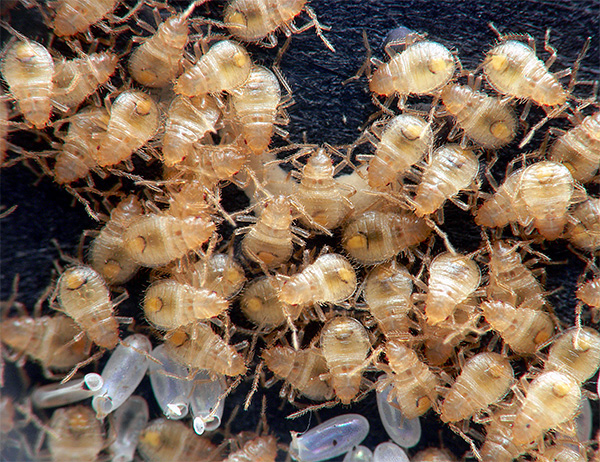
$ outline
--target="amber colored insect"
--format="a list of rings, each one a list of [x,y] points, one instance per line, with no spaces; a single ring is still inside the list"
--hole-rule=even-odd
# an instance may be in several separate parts
[[[54,33],[58,36],[71,36],[87,30],[91,25],[96,23],[102,19],[114,9],[119,0],[101,0],[92,2],[88,0],[61,0],[55,6],[56,12],[53,23],[53,27]]]
[[[54,88],[53,86],[52,97],[53,101],[66,109],[76,107],[80,104],[100,86],[106,83],[115,71],[118,61],[118,57],[112,53],[104,52],[102,53],[94,53],[84,58],[80,58],[59,61],[55,66],[55,70],[53,78]]]
[[[69,127],[62,148],[56,156],[54,168],[54,177],[56,182],[60,184],[68,184],[85,177],[97,164],[94,156],[98,149],[106,133],[109,120],[109,113],[103,108],[89,106],[83,109],[69,118]]]
[[[373,74],[369,83],[370,91],[380,95],[392,95],[396,93],[403,95],[416,94],[420,95],[433,93],[449,82],[453,75],[456,67],[455,59],[450,51],[440,43],[424,40],[409,44],[403,52],[392,55],[390,61],[379,66]]]
[[[508,391],[514,379],[514,374],[510,363],[506,357],[496,353],[483,352],[476,355],[469,359],[462,369],[460,374],[452,386],[445,398],[441,408],[441,420],[445,422],[455,422],[466,419],[487,408],[501,399]]]
[[[235,42],[227,40],[223,40],[216,43],[203,55],[195,66],[189,69],[176,80],[174,88],[175,92],[189,97],[211,93],[219,93],[223,91],[229,91],[243,84],[247,79],[250,73],[252,63],[249,55],[243,46]]]
[[[54,316],[44,316],[35,318],[27,317],[20,317],[5,319],[0,323],[0,335],[2,342],[9,346],[14,351],[25,354],[38,361],[47,369],[68,369],[85,360],[88,356],[90,348],[90,342],[86,336],[75,340],[81,331],[71,318],[61,315]]]
[[[4,93],[0,91],[0,166],[2,166],[6,160],[7,146],[9,111],[8,106],[4,97]]]
[[[348,222],[343,229],[342,244],[347,253],[354,259],[363,264],[369,265],[384,262],[400,252],[425,240],[431,233],[431,229],[424,220],[407,211],[402,211],[398,213],[375,211],[369,211]]]
[[[323,254],[315,262],[304,268],[301,272],[294,275],[285,281],[279,296],[280,300],[290,305],[324,303],[340,303],[350,298],[356,289],[357,283],[357,277],[353,267],[343,256],[336,254]]]
[[[216,185],[219,181],[226,180],[231,180],[242,168],[246,163],[248,158],[247,151],[238,143],[214,145],[194,145],[194,150],[179,165],[184,169],[188,169],[201,182],[210,188]]]
[[[278,79],[270,70],[261,66],[253,66],[247,79],[243,85],[231,91],[230,101],[238,121],[241,125],[241,133],[247,145],[254,154],[260,155],[268,148],[272,136],[274,123],[281,97],[281,91]]]
[[[88,461],[95,461],[104,446],[104,434],[101,422],[97,419],[94,411],[89,406],[80,405],[57,409],[53,414],[49,424],[52,431],[49,435],[48,445],[53,461],[67,461],[71,462]]]
[[[5,435],[10,432],[15,428],[15,408],[13,402],[11,398],[5,395],[0,398],[0,434]]]
[[[0,67],[0,71],[9,88],[10,92],[16,101],[25,119],[38,129],[44,128],[48,122],[51,114],[52,79],[54,71],[54,62],[46,47],[34,41],[15,41],[15,42],[6,49]]]
[[[61,311],[73,318],[78,325],[83,329],[94,343],[101,347],[110,349],[115,348],[119,341],[119,334],[118,323],[115,317],[109,291],[103,279],[93,268],[81,265],[68,268],[61,275],[57,283],[56,293]]]
[[[579,408],[581,399],[581,390],[579,385],[567,375],[557,371],[543,372],[531,383],[526,391],[526,396],[515,418],[512,431],[514,443],[519,446],[532,442],[542,435],[546,431],[574,418]]]
[[[565,166],[559,163],[548,161],[542,161],[528,167],[523,171],[518,189],[518,193],[527,208],[528,212],[532,217],[534,226],[548,240],[554,240],[561,236],[568,219],[567,210],[571,202],[574,190],[574,182],[570,172]]]
[[[588,281],[583,284],[577,289],[576,294],[577,298],[586,304],[592,307],[596,308],[600,308],[600,277],[596,278]]]
[[[291,305],[284,303],[279,299],[279,294],[284,282],[278,278],[264,278],[255,278],[246,286],[240,297],[240,307],[245,316],[251,321],[258,326],[269,328],[283,325],[288,319],[292,321],[297,319],[302,311],[304,305]]]
[[[529,221],[527,208],[518,194],[518,190],[524,168],[521,168],[510,173],[494,194],[485,201],[478,210],[475,219],[475,223],[480,226],[491,227],[489,228],[503,227],[510,223],[520,222],[525,223]]]
[[[277,377],[286,381],[303,395],[313,400],[320,401],[332,399],[332,390],[328,383],[320,379],[321,375],[327,374],[328,370],[327,364],[321,350],[314,347],[298,350],[285,346],[276,346],[262,350],[262,356],[267,366]]]
[[[288,198],[284,196],[279,196],[267,201],[255,225],[251,226],[242,241],[242,250],[249,259],[263,264],[270,268],[288,262],[293,252],[293,243],[295,239],[291,227],[293,219],[291,204]]]
[[[469,87],[456,84],[450,84],[445,86],[441,93],[442,101],[447,111],[455,117],[459,126],[464,130],[466,136],[482,147],[492,149],[496,149],[506,145],[515,138],[517,131],[517,118],[511,107],[504,103],[500,99],[488,96]]]
[[[336,395],[343,404],[349,404],[359,392],[366,360],[371,346],[367,332],[363,325],[356,319],[344,316],[336,316],[323,326],[320,339],[321,349],[331,376],[330,381]]]
[[[544,289],[527,266],[523,264],[521,256],[518,251],[518,244],[512,244],[508,241],[497,240],[491,249],[489,267],[489,282],[487,288],[487,294],[489,298],[499,300],[510,304],[515,307],[539,309],[545,304]]]
[[[491,421],[486,427],[486,434],[484,443],[480,449],[480,454],[483,459],[498,462],[511,462],[519,456],[525,450],[521,447],[514,444],[512,436],[512,422],[509,415],[507,410],[498,410],[491,415]]]
[[[596,112],[595,114],[585,117],[578,125],[567,132],[556,140],[551,147],[549,155],[550,160],[561,163],[567,167],[575,180],[586,183],[592,180],[600,165],[600,112]]]
[[[181,186],[172,191],[169,191],[168,197],[169,207],[167,211],[168,215],[181,219],[207,216],[211,211],[211,207],[207,200],[207,190],[202,182],[196,179],[192,179],[184,182]]]
[[[570,216],[576,221],[575,223],[569,222],[566,233],[567,239],[574,245],[579,248],[592,252],[594,252],[600,249],[600,197],[589,197],[588,199],[574,207],[570,212]]]
[[[414,351],[403,342],[393,338],[386,343],[385,350],[389,363],[389,367],[394,373],[384,378],[380,378],[377,384],[377,389],[382,390],[390,384],[394,385],[387,399],[396,401],[403,415],[408,419],[412,419],[424,414],[437,399],[438,395],[436,388],[439,384],[436,376],[426,364],[422,362]]]
[[[457,459],[450,453],[447,450],[438,448],[428,448],[418,452],[411,458],[411,462],[457,462]]]
[[[197,249],[210,238],[215,229],[215,224],[209,219],[201,216],[197,217],[179,218],[164,214],[146,214],[133,220],[123,235],[124,247],[129,256],[138,264],[151,267],[165,265],[176,259],[181,258],[189,252]]]
[[[187,425],[180,421],[161,419],[152,420],[141,433],[137,449],[145,461],[158,462],[182,460],[192,462],[204,462],[220,460],[217,447],[207,438],[199,436]]]
[[[295,192],[294,197],[302,206],[305,213],[312,218],[312,221],[327,229],[333,229],[339,226],[348,215],[353,207],[348,198],[353,191],[339,183],[334,177],[335,170],[331,158],[324,148],[318,148],[308,159],[302,170],[300,182]],[[308,227],[313,227],[310,221],[301,216],[301,222]]]
[[[567,93],[555,76],[550,73],[544,63],[537,58],[535,50],[521,42],[513,40],[504,40],[488,52],[483,64],[484,74],[489,84],[499,93],[521,99],[530,99],[540,105],[550,106],[561,105],[565,103],[567,98]]]
[[[166,166],[173,166],[194,152],[194,143],[198,142],[209,132],[216,132],[215,127],[221,113],[215,98],[209,95],[199,96],[191,98],[180,95],[173,99],[167,113],[167,118],[162,148],[164,162]]]
[[[411,203],[415,210],[415,214],[420,217],[430,214],[441,208],[445,201],[452,198],[462,190],[467,188],[475,181],[479,168],[479,162],[477,157],[471,150],[462,148],[456,144],[448,144],[437,149],[432,155],[431,162],[426,165],[421,180],[418,184],[416,194]]]
[[[277,455],[277,442],[274,436],[270,436],[257,437],[245,443],[241,449],[230,454],[223,462],[275,462]]]
[[[230,376],[240,375],[246,373],[246,366],[243,358],[206,324],[199,322],[168,332],[165,337],[166,350],[176,359],[189,367],[199,368]]]
[[[388,263],[377,266],[366,277],[363,293],[364,298],[370,312],[373,316],[381,330],[388,339],[397,337],[408,338],[410,324],[407,316],[413,305],[411,298],[413,287],[411,275],[406,268],[394,259]]]
[[[149,95],[137,90],[127,90],[120,94],[112,104],[110,111],[110,118],[106,135],[95,154],[95,158],[99,166],[115,165],[129,158],[133,152],[140,148],[157,133],[159,126],[159,108]]]
[[[389,121],[381,135],[374,157],[369,161],[367,173],[369,186],[376,189],[381,188],[394,181],[398,175],[407,171],[413,165],[422,159],[429,150],[433,141],[433,134],[430,124],[420,117],[406,114],[400,114]]]
[[[536,459],[537,462],[587,462],[588,460],[587,456],[581,454],[577,451],[565,444],[558,444],[545,448],[542,452]]]
[[[246,280],[243,268],[230,254],[217,253],[206,259],[201,259],[193,265],[193,272],[190,274],[184,274],[183,277],[188,279],[189,283],[197,287],[201,287],[215,292],[220,296],[229,299],[233,297],[240,292]]]
[[[143,309],[147,318],[152,324],[165,329],[172,329],[216,316],[226,311],[229,307],[228,301],[220,296],[216,292],[201,288],[196,288],[187,284],[180,283],[174,280],[163,280],[154,283],[147,290],[143,304]]]
[[[552,337],[554,330],[554,325],[550,316],[545,312],[522,307],[517,309],[507,303],[500,301],[486,301],[480,306],[486,320],[500,335],[513,351],[520,354],[534,354],[540,346]]]
[[[595,329],[588,327],[577,328],[573,327],[564,332],[554,340],[550,349],[545,363],[544,370],[549,371],[555,370],[567,375],[580,384],[584,382],[594,375],[600,366],[600,333]]]
[[[181,14],[171,16],[159,25],[157,32],[134,50],[128,61],[130,74],[137,82],[145,86],[160,88],[166,86],[177,77],[186,44],[188,40],[188,18],[198,4],[204,1],[193,1],[188,8]]]
[[[123,235],[133,220],[142,215],[143,211],[138,198],[134,195],[129,195],[123,199],[112,211],[109,219],[91,244],[89,255],[90,264],[104,279],[108,285],[119,285],[129,280],[135,273],[140,266],[130,258],[124,247]]]
[[[430,266],[429,271],[428,291],[425,306],[428,324],[438,324],[452,314],[457,305],[466,300],[479,286],[481,278],[479,267],[472,259],[464,255],[445,252],[435,257]]]

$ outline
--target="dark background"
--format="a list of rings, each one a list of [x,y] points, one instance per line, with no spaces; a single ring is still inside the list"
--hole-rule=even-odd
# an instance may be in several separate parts
[[[600,74],[599,37],[600,2],[594,1],[423,1],[316,0],[310,3],[322,24],[331,26],[332,30],[325,33],[336,49],[335,54],[328,51],[312,30],[295,36],[280,65],[292,89],[296,104],[288,109],[291,120],[287,128],[293,141],[306,141],[313,143],[348,144],[357,138],[360,127],[374,111],[365,77],[343,86],[342,82],[354,74],[366,58],[361,31],[366,30],[375,57],[386,61],[382,45],[388,32],[399,25],[421,32],[456,51],[464,67],[475,69],[496,39],[488,24],[493,21],[501,32],[528,33],[535,37],[540,58],[546,59],[547,55],[543,50],[543,37],[547,28],[551,28],[551,43],[558,49],[558,58],[551,70],[559,71],[572,65],[588,36],[592,37],[590,49],[582,63],[579,79],[598,79]],[[53,262],[60,257],[50,239],[56,239],[67,254],[76,255],[81,231],[98,227],[79,204],[74,204],[71,196],[47,178],[39,179],[27,168],[20,164],[0,172],[0,203],[7,208],[18,204],[14,212],[0,221],[0,300],[9,298],[14,275],[20,274],[19,300],[30,309],[52,280]],[[364,444],[371,448],[388,439],[377,415],[374,392],[362,401],[350,406],[321,411],[311,420],[306,416],[293,421],[284,418],[296,409],[280,400],[279,384],[268,390],[257,393],[248,412],[240,412],[232,425],[232,432],[254,429],[259,419],[261,394],[268,393],[267,422],[282,443],[290,443],[289,431],[303,431],[320,421],[346,412],[365,414],[371,424],[371,431]],[[554,260],[566,263],[547,267],[547,290],[563,289],[550,296],[559,317],[572,324],[574,306],[573,291],[585,264],[570,252],[562,240],[541,249]],[[445,229],[458,249],[469,251],[479,247],[479,232],[467,214],[450,205],[446,211]],[[423,440],[410,454],[428,446],[445,446],[460,458],[468,447],[430,413],[422,419]],[[44,44],[48,44],[48,34],[36,11],[17,6],[5,19],[23,34]],[[137,310],[137,301],[147,284],[147,275],[142,275],[127,286],[132,296],[118,308],[121,315],[129,315]],[[17,377],[15,368],[7,365],[4,391],[22,400],[27,394]],[[501,180],[506,162],[517,154],[516,142],[501,150],[498,166],[493,172],[497,180]],[[245,383],[227,400],[224,419],[245,399],[250,384]],[[224,206],[229,210],[238,209],[247,202],[233,189],[228,187]],[[276,51],[250,47],[256,62],[270,66]],[[148,399],[152,418],[160,416],[149,389],[149,382],[146,378],[138,392]],[[35,141],[30,134],[13,134],[12,141],[22,146]],[[28,366],[27,371],[32,383],[45,380],[36,366]],[[5,447],[4,460],[19,460],[24,455]],[[222,2],[208,4],[211,12],[220,10]],[[597,184],[588,188],[590,193],[598,194]],[[598,429],[597,403],[593,428]],[[303,14],[297,23],[302,24],[307,18]],[[8,38],[6,31],[2,30],[2,41]],[[539,142],[538,136],[531,144],[534,148]],[[204,14],[206,10],[199,8],[196,13]],[[100,371],[107,356],[99,364]],[[151,23],[151,14],[144,17]]]

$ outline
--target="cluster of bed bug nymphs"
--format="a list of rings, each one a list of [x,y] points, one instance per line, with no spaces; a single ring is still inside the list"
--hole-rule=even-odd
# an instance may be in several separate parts
[[[542,460],[584,461],[599,451],[592,434],[589,401],[599,397],[584,386],[600,367],[600,333],[593,326],[600,318],[600,200],[597,189],[600,159],[600,113],[594,87],[583,97],[576,74],[587,45],[569,73],[549,71],[556,55],[546,34],[547,62],[540,61],[532,37],[499,34],[475,70],[462,69],[457,52],[421,34],[403,29],[387,47],[388,61],[365,63],[376,112],[349,145],[291,144],[285,134],[292,93],[277,66],[260,66],[247,48],[281,49],[277,41],[312,28],[333,53],[324,28],[304,0],[233,0],[220,12],[201,0],[180,7],[148,0],[127,6],[114,1],[63,0],[35,6],[53,35],[43,43],[30,39],[7,18],[1,25],[10,35],[1,52],[2,95],[0,99],[2,168],[23,162],[68,190],[100,225],[87,241],[85,256],[67,262],[32,317],[14,297],[5,303],[0,330],[5,359],[37,362],[55,383],[34,387],[24,402],[1,398],[1,436],[17,445],[20,421],[34,421],[46,439],[33,456],[56,460],[133,460],[135,451],[146,461],[269,461],[282,460],[319,461],[349,452],[344,461],[409,460],[398,446],[383,445],[374,451],[358,445],[368,433],[368,421],[356,413],[337,417],[319,429],[279,442],[268,430],[278,423],[264,420],[256,434],[231,435],[222,405],[243,381],[251,384],[243,402],[246,409],[276,380],[284,384],[280,396],[299,408],[292,417],[339,405],[340,410],[375,393],[383,423],[393,441],[407,449],[419,441],[419,417],[431,412],[471,445],[467,456],[481,461]],[[587,264],[576,289],[575,325],[567,326],[556,316],[543,280],[548,240],[570,249]],[[480,246],[460,253],[443,219],[458,206],[481,234]],[[144,293],[135,314],[118,308],[133,276],[144,277]],[[149,421],[148,404],[133,392],[146,374],[164,417]],[[221,192],[232,184],[251,201],[249,207],[236,209]],[[445,450],[430,448],[410,460],[457,460]],[[500,182],[494,163],[508,165]],[[43,147],[19,144],[28,135]]]

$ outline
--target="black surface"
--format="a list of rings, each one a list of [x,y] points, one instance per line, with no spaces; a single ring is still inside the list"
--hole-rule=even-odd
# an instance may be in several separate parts
[[[547,28],[551,28],[551,42],[558,49],[558,60],[551,70],[560,71],[573,63],[587,37],[592,36],[590,50],[583,61],[580,79],[598,79],[600,75],[599,32],[600,3],[596,1],[427,1],[316,0],[310,3],[322,23],[333,29],[325,33],[336,49],[336,54],[330,53],[311,30],[295,37],[280,66],[292,88],[296,104],[288,109],[291,121],[288,127],[293,141],[300,141],[304,138],[313,143],[342,144],[352,142],[359,134],[358,129],[374,111],[365,77],[343,87],[342,82],[354,74],[364,61],[365,53],[361,34],[365,29],[376,58],[385,60],[381,44],[390,30],[401,25],[420,32],[427,32],[431,38],[455,49],[465,68],[475,69],[496,38],[487,24],[491,21],[503,32],[528,33],[535,37],[542,59],[548,56],[543,51],[543,37]],[[56,239],[67,254],[75,254],[81,231],[97,227],[79,204],[72,205],[72,197],[46,177],[40,181],[22,164],[0,172],[0,199],[3,206],[19,205],[15,212],[0,221],[0,300],[9,298],[13,276],[20,274],[19,300],[30,308],[52,280],[53,261],[58,260],[58,254],[50,239]],[[278,397],[279,384],[271,389],[257,393],[248,412],[240,412],[232,425],[232,431],[254,429],[259,419],[261,394],[268,393],[267,423],[282,443],[289,443],[289,430],[302,431],[327,418],[347,412],[357,412],[366,416],[371,424],[371,431],[364,444],[372,448],[387,438],[376,411],[374,393],[355,405],[321,411],[312,420],[305,416],[293,421],[284,418],[295,409]],[[567,265],[550,266],[547,271],[547,290],[564,287],[550,298],[557,312],[564,320],[572,322],[574,302],[571,291],[585,265],[565,248],[563,241],[549,245],[544,251],[556,261],[568,261]],[[452,241],[459,249],[472,250],[478,246],[479,234],[468,216],[452,205],[446,209],[446,228]],[[423,420],[423,441],[409,453],[428,446],[445,446],[459,457],[469,448],[430,413]],[[18,6],[11,14],[9,21],[18,31],[47,44],[48,34],[33,21],[37,18],[35,11]],[[145,288],[147,280],[143,275],[128,286],[133,296],[118,309],[123,314],[135,309],[136,299]],[[226,403],[225,420],[234,408],[244,401],[249,384],[245,382]],[[16,379],[14,367],[6,370],[7,389],[22,399],[26,391],[9,386]],[[267,65],[272,62],[276,50],[259,51],[258,61]],[[513,144],[501,151],[501,164],[518,153]],[[142,392],[152,407],[152,417],[159,416],[146,382]],[[44,380],[37,367],[28,367],[27,371],[33,382]],[[3,452],[5,460],[15,459],[14,452]],[[499,181],[504,168],[498,167],[494,172]],[[3,42],[7,37],[6,31],[2,30]],[[598,429],[598,415],[593,422]],[[229,200],[236,200],[234,191]]]

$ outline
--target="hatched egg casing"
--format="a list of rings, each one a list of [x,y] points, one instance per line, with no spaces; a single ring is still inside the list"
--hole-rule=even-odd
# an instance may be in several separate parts
[[[180,362],[190,367],[206,369],[222,374],[230,376],[240,375],[246,373],[246,366],[243,358],[206,324],[199,322],[168,332],[165,337],[166,351]]]
[[[353,318],[342,316],[338,316],[329,321],[322,329],[320,340],[321,348],[331,376],[331,383],[336,395],[343,404],[348,404],[359,394],[365,362],[371,346],[366,330],[360,322]]]
[[[203,55],[195,66],[189,69],[176,80],[174,88],[175,93],[181,94],[189,97],[211,93],[219,93],[223,91],[229,91],[243,84],[249,76],[252,63],[250,57],[245,48],[235,42],[227,40],[223,40],[216,43]]]
[[[167,215],[147,214],[134,219],[123,235],[124,247],[129,256],[138,264],[151,267],[165,265],[176,259],[181,258],[189,252],[199,248],[205,242],[209,239],[215,229],[214,223],[209,218],[199,217],[179,218]]]
[[[496,149],[508,144],[515,138],[517,131],[517,118],[512,108],[498,98],[488,96],[469,87],[456,84],[448,84],[442,91],[442,101],[445,107],[456,119],[458,124],[469,138],[484,148]]]
[[[110,118],[106,134],[95,154],[95,159],[99,166],[108,166],[117,164],[128,159],[134,151],[140,148],[157,133],[159,126],[159,108],[149,95],[137,90],[127,90],[120,94],[112,104],[110,111]]]
[[[292,305],[315,303],[340,303],[350,298],[356,289],[357,277],[353,267],[345,258],[337,254],[327,254],[319,256],[316,261],[305,268],[300,272],[290,277],[284,284],[279,295],[280,301]]]
[[[449,144],[439,148],[433,153],[431,161],[425,168],[420,182],[417,187],[416,195],[413,200],[416,215],[420,217],[431,214],[441,208],[445,201],[452,198],[462,190],[468,188],[476,178],[479,168],[479,162],[477,157],[471,150],[463,149],[458,144]]]
[[[60,277],[57,283],[57,296],[61,311],[73,318],[78,325],[83,329],[94,343],[103,348],[112,349],[119,343],[119,334],[118,323],[114,315],[109,291],[102,277],[93,269],[87,266],[75,266],[66,269]]]
[[[455,59],[449,50],[439,43],[428,41],[419,41],[408,46],[404,51],[393,56],[390,61],[381,65],[373,74],[369,83],[370,91],[380,95],[390,95],[397,93],[402,95],[415,94],[431,94],[445,85],[453,76],[456,66]]]
[[[565,104],[567,93],[555,76],[550,73],[543,62],[537,58],[533,49],[519,41],[509,40],[501,43],[490,50],[487,54],[483,64],[483,72],[488,82],[499,93],[522,99],[530,99],[540,105],[554,106]]]
[[[473,260],[463,255],[446,252],[435,257],[430,266],[429,271],[428,291],[425,306],[428,324],[438,324],[452,314],[457,305],[464,301],[479,287],[481,276],[479,268]]]
[[[198,288],[172,280],[162,280],[151,285],[147,290],[143,304],[144,313],[149,321],[160,328],[167,329],[172,329],[219,315],[228,309],[230,303],[215,292],[202,288]]]
[[[241,127],[241,131],[245,141],[250,150],[259,156],[268,148],[272,136],[276,113],[281,97],[281,91],[279,82],[274,74],[266,68],[261,66],[253,66],[247,79],[242,85],[231,92],[230,101]]]
[[[53,86],[52,79],[54,72],[54,62],[51,55],[45,47],[35,41],[16,41],[5,50],[0,67],[0,71],[9,88],[10,92],[16,101],[25,119],[38,129],[44,128],[49,120],[51,112],[51,101]]]
[[[463,367],[459,376],[444,399],[441,410],[441,419],[445,422],[455,422],[469,418],[478,412],[486,409],[492,404],[500,400],[508,391],[514,379],[513,370],[507,358],[497,353],[484,352],[473,356]]]
[[[369,162],[367,173],[369,186],[373,188],[382,188],[393,181],[398,175],[407,171],[409,167],[422,159],[430,148],[433,141],[433,134],[430,124],[420,117],[404,114],[400,114],[389,121],[385,128],[377,145],[375,155]]]

